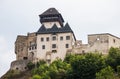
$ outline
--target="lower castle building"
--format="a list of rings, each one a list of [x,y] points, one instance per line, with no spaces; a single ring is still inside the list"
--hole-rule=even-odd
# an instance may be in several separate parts
[[[78,40],[76,40],[74,33],[70,27],[68,23],[67,22],[64,26],[64,20],[61,14],[54,8],[50,8],[40,15],[39,14],[41,26],[38,31],[33,33],[29,33],[25,36],[21,35],[18,35],[16,40],[15,43],[15,47],[16,61],[13,61],[11,64],[11,69],[15,70],[15,69],[23,71],[27,69],[27,67],[26,66],[29,61],[36,62],[40,60],[45,60],[48,64],[55,60],[60,58],[61,59],[63,60],[65,57],[67,53],[81,54],[91,52],[99,52],[103,54],[108,54],[109,49],[112,47],[120,47],[120,38],[115,36],[108,33],[98,34],[94,34],[88,35],[88,44],[82,44],[82,41]]]

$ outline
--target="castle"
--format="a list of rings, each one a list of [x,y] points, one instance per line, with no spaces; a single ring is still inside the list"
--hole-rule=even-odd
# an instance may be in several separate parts
[[[28,33],[26,36],[22,35],[18,35],[16,40],[15,43],[15,47],[16,61],[13,61],[11,64],[11,69],[15,70],[15,69],[23,71],[27,69],[26,65],[29,61],[36,62],[40,60],[45,60],[48,64],[55,60],[60,58],[61,59],[63,60],[65,57],[67,53],[81,54],[89,52],[99,52],[103,54],[108,54],[108,49],[109,51],[110,47],[120,47],[120,38],[115,36],[108,33],[98,34],[94,34],[88,35],[88,44],[82,44],[82,41],[80,40],[76,40],[74,33],[70,27],[68,23],[67,22],[64,26],[64,20],[61,14],[54,8],[49,8],[49,9],[45,11],[45,12],[40,15],[39,14],[41,26],[37,32],[32,33]]]

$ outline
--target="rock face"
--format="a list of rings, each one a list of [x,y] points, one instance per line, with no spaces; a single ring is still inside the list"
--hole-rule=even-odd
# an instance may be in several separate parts
[[[18,61],[14,61],[11,63],[11,67],[10,70],[14,70],[25,71],[27,70],[27,65],[29,62],[29,60],[16,60]]]

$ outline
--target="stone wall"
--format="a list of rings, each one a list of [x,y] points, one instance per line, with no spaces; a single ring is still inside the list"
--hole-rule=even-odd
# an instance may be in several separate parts
[[[31,54],[31,52],[35,53],[37,51],[35,51],[37,47],[35,46],[37,46],[36,43],[36,34],[34,33],[28,33],[28,35],[27,36],[19,35],[18,34],[17,38],[15,42],[15,47],[16,59],[19,60],[32,60],[30,52]]]
[[[24,71],[28,69],[27,66],[27,64],[30,62],[27,60],[15,60],[17,61],[13,61],[11,64],[10,70],[15,70]]]

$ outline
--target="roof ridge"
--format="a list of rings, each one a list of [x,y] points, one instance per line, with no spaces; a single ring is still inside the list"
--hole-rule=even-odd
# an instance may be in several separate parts
[[[57,14],[61,14],[54,8],[50,8],[48,9],[44,12],[40,15],[48,15]]]

